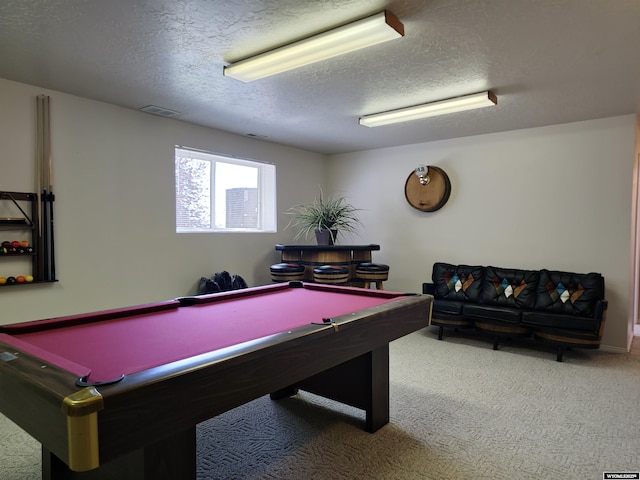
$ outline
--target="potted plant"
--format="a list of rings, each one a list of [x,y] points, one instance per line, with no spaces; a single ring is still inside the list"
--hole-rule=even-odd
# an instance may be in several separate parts
[[[319,196],[310,204],[303,204],[292,207],[286,213],[294,216],[285,228],[298,228],[295,241],[303,236],[307,238],[311,231],[315,232],[317,243],[321,245],[334,245],[338,232],[346,232],[353,233],[360,224],[357,214],[360,210],[347,202],[345,197],[338,195],[333,195],[325,199],[321,191]]]

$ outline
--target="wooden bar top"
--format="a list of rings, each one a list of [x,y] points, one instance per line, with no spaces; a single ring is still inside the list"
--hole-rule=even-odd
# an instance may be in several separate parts
[[[322,251],[326,250],[335,251],[376,251],[380,250],[380,245],[373,244],[365,245],[292,245],[276,244],[275,249],[278,251]]]

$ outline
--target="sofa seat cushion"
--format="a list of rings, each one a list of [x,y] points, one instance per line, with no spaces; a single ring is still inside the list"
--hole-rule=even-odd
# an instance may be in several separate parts
[[[549,312],[545,313],[533,311],[526,311],[522,313],[522,323],[531,327],[567,329],[573,330],[594,332],[598,331],[600,324],[600,320],[593,317],[589,317],[573,315],[557,314]]]
[[[453,301],[475,302],[479,301],[482,285],[483,266],[455,265],[439,262],[433,264],[432,276],[432,280],[435,286],[435,297]]]
[[[596,301],[604,298],[604,278],[598,273],[579,274],[568,272],[541,270],[539,282],[537,289],[537,297],[535,305],[536,310],[561,314],[583,316],[593,316],[594,311],[593,307]]]
[[[433,313],[442,313],[452,315],[463,315],[462,307],[463,303],[461,302],[438,299],[433,302]]]
[[[479,320],[498,321],[513,324],[519,324],[521,319],[521,312],[516,309],[505,307],[486,305],[465,304],[463,307],[463,314],[468,317]]]
[[[482,291],[480,303],[522,309],[532,309],[535,304],[535,297],[538,284],[539,272],[535,271],[515,269],[508,269],[489,266],[485,268],[482,286]]]

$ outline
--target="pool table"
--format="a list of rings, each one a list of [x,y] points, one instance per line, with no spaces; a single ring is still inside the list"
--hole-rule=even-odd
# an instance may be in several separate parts
[[[183,479],[196,478],[196,424],[268,393],[275,400],[296,394],[299,388],[365,410],[365,430],[374,432],[389,422],[389,342],[429,325],[432,296],[292,282],[208,295],[180,298],[158,303],[10,325],[0,326],[0,411],[42,444],[43,479],[77,478]]]

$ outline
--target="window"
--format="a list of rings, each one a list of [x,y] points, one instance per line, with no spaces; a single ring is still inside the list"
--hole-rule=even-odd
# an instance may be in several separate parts
[[[238,159],[180,147],[175,147],[176,218],[176,232],[181,233],[196,232],[247,231],[276,232],[276,208],[275,165],[243,159]]]

